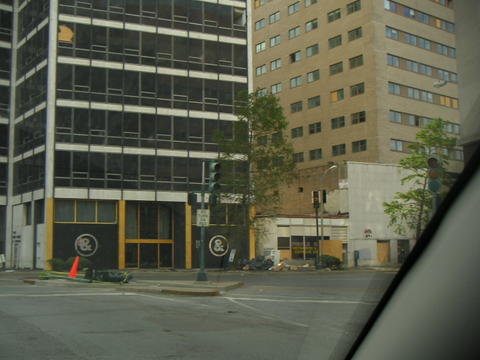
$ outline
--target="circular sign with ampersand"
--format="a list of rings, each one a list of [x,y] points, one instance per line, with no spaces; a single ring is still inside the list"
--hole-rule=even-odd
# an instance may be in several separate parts
[[[229,245],[228,241],[224,236],[220,235],[215,235],[210,239],[209,244],[209,250],[211,254],[218,257],[226,255],[229,249]]]
[[[78,255],[82,256],[87,257],[94,255],[98,249],[98,242],[96,238],[92,235],[90,234],[82,234],[76,238],[74,243],[75,251],[76,251]]]

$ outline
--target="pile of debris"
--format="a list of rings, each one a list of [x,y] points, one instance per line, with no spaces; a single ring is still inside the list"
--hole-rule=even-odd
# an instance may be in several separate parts
[[[286,262],[282,261],[275,265],[273,261],[272,257],[259,256],[255,259],[249,260],[245,259],[241,262],[240,267],[243,271],[255,270],[259,270],[280,271],[296,271],[315,270],[315,267],[307,263],[301,266],[291,265],[287,264]]]

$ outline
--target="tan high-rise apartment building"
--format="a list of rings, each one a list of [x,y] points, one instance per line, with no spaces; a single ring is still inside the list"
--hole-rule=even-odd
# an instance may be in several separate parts
[[[446,0],[302,0],[298,1],[256,0],[253,7],[253,88],[278,95],[289,122],[288,136],[292,139],[300,175],[297,181],[285,191],[285,204],[281,212],[288,214],[309,214],[313,212],[310,202],[311,191],[321,188],[333,188],[347,176],[342,165],[345,161],[396,163],[406,154],[408,144],[415,140],[415,133],[432,118],[441,117],[448,122],[447,131],[455,135],[460,133],[453,1]],[[459,171],[463,165],[463,153],[459,148],[450,152],[452,170]],[[339,165],[336,169],[326,173],[330,161]]]

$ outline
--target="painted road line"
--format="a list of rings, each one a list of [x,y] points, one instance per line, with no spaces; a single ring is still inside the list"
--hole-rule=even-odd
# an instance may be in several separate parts
[[[261,317],[268,320],[274,321],[278,321],[291,325],[306,328],[310,327],[309,326],[305,324],[293,321],[287,320],[277,316],[273,315],[266,315],[263,311],[242,303],[233,298],[225,297],[224,298],[237,305],[243,307],[260,314],[260,318]]]

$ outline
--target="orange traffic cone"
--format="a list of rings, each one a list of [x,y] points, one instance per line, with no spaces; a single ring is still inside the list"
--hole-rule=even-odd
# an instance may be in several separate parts
[[[76,278],[77,274],[77,272],[79,264],[80,257],[78,256],[77,255],[73,264],[69,274],[69,278]]]

